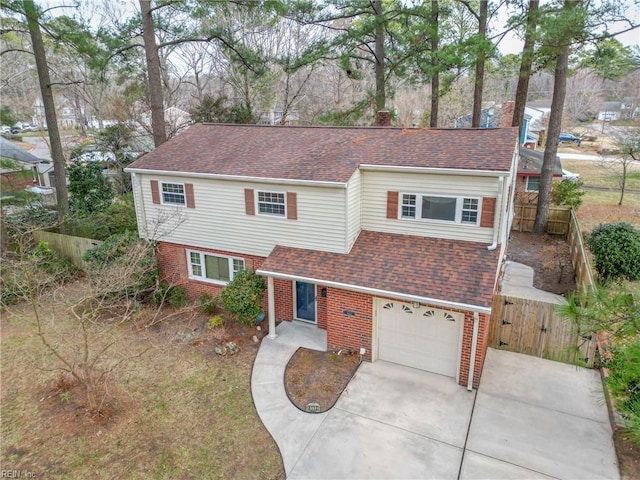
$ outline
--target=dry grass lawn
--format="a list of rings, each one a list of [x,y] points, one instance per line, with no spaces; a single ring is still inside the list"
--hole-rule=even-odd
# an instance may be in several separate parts
[[[624,221],[630,223],[640,229],[640,165],[636,164],[632,165],[628,176],[625,194],[622,207],[618,205],[620,194],[616,171],[602,166],[598,162],[579,160],[562,160],[563,168],[580,174],[585,186],[590,187],[610,188],[612,190],[586,190],[583,203],[577,213],[582,230],[588,232],[601,223],[617,222]]]
[[[284,478],[283,465],[276,445],[262,424],[254,408],[250,391],[250,373],[258,346],[250,340],[256,329],[235,330],[233,340],[242,346],[239,354],[222,357],[214,353],[212,332],[206,328],[206,320],[193,315],[173,318],[151,328],[142,328],[139,322],[124,323],[113,332],[118,352],[132,355],[145,351],[143,355],[122,364],[111,384],[103,416],[90,416],[79,400],[81,396],[78,387],[56,384],[57,374],[49,370],[55,363],[43,350],[32,324],[32,314],[25,304],[2,313],[1,326],[2,353],[1,364],[2,383],[1,469],[33,472],[39,478],[107,479],[112,478],[145,479],[232,478]],[[60,304],[50,298],[43,308],[53,333],[63,342],[76,326]],[[82,289],[77,283],[65,288]]]

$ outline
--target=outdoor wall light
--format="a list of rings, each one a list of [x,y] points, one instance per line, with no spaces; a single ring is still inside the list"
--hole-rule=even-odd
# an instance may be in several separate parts
[[[421,306],[420,302],[414,301],[412,303],[413,308],[417,309]]]
[[[327,288],[321,288],[320,293],[321,293],[321,297],[326,298],[327,296]]]

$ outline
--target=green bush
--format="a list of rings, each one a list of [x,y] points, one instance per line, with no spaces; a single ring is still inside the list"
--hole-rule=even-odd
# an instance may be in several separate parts
[[[583,183],[581,180],[576,181],[569,179],[565,179],[561,181],[553,183],[551,195],[551,202],[555,205],[572,207],[575,211],[579,208],[583,201],[582,197],[587,193],[582,189]]]
[[[66,224],[69,234],[81,237],[101,240],[105,240],[112,235],[128,232],[137,232],[137,222],[132,194],[126,194],[120,196],[104,210],[94,212],[90,215],[86,215],[71,217],[66,220]]]
[[[211,315],[215,313],[215,312],[218,307],[218,298],[212,294],[204,293],[198,297],[197,302],[198,307],[201,312]]]
[[[150,298],[150,302],[155,305],[161,305],[165,303],[173,307],[178,308],[184,307],[188,303],[189,299],[187,295],[185,287],[179,286],[175,286],[166,282],[161,282],[160,284],[152,294]]]
[[[617,223],[602,224],[595,228],[587,239],[587,243],[595,258],[595,267],[601,278],[605,281],[621,278],[625,278],[632,281],[640,279],[640,232],[628,223],[621,222]]]
[[[263,294],[266,288],[263,279],[253,271],[249,270],[244,270],[235,274],[234,278],[221,293],[220,300],[225,309],[239,322],[246,325],[254,325],[258,316],[262,311],[262,306]]]
[[[616,406],[620,413],[627,421],[629,429],[636,437],[636,441],[640,443],[640,339],[636,337],[632,342],[613,347],[611,356],[605,365],[609,370],[607,381],[612,393],[617,399]]]

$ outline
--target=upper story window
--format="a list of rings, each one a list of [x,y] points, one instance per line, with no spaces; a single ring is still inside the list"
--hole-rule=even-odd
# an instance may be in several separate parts
[[[164,181],[161,185],[162,201],[163,204],[178,205],[186,206],[186,200],[185,189],[184,184],[170,183],[164,183]]]
[[[258,213],[261,214],[285,217],[286,213],[285,202],[285,193],[273,192],[258,191]]]
[[[533,177],[530,176],[526,177],[526,191],[529,192],[539,192],[540,186],[540,177]]]
[[[421,219],[442,221],[465,224],[478,225],[480,221],[480,199],[471,197],[457,197],[441,196],[421,194],[402,194],[402,199],[400,207],[400,212],[401,218],[412,219]]]
[[[221,283],[225,284],[232,280],[235,274],[240,271],[245,269],[244,259],[240,258],[229,257],[210,254],[194,251],[187,251],[189,263],[189,276],[200,280],[209,281],[213,283]]]

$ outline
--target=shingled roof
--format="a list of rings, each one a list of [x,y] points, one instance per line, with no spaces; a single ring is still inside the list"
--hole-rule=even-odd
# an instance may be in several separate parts
[[[481,243],[367,231],[362,231],[350,252],[343,254],[281,246],[276,246],[257,273],[271,274],[310,279],[320,284],[333,282],[355,287],[364,287],[384,292],[414,296],[487,308],[491,305],[500,250],[487,251],[487,245]]]
[[[518,133],[517,128],[492,129],[407,129],[388,127],[317,127],[205,124],[197,124],[135,161],[129,168],[133,170],[144,170],[225,175],[247,177],[345,183],[360,165],[421,167],[505,171],[510,169]]]

